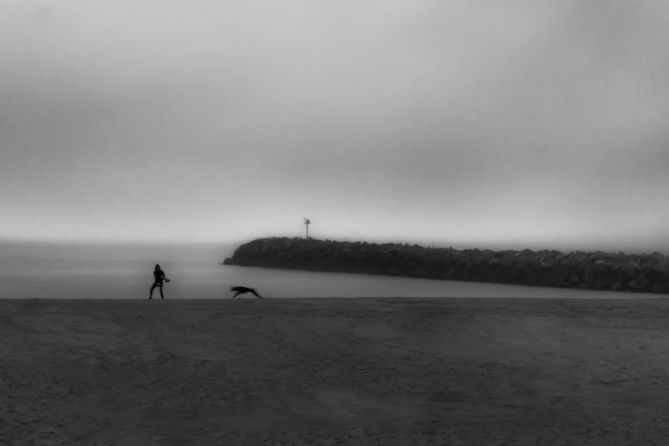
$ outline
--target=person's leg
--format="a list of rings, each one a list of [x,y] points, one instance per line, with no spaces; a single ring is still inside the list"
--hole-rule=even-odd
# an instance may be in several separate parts
[[[153,291],[157,285],[155,283],[151,286],[150,291],[150,293],[149,300],[153,299],[152,298]]]
[[[161,299],[164,299],[163,289],[163,285],[162,282],[159,286],[160,293],[161,297]]]

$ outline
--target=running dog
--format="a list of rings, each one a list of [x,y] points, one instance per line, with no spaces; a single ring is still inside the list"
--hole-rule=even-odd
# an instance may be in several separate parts
[[[241,286],[235,286],[230,288],[230,291],[236,293],[231,297],[233,298],[237,297],[239,294],[250,293],[254,294],[256,296],[261,299],[264,298],[258,293],[257,293],[255,289]]]

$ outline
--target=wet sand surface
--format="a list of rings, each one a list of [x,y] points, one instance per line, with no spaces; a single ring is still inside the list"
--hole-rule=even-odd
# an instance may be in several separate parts
[[[490,445],[594,445],[669,444],[669,300],[641,298],[630,299],[308,299],[135,301],[119,300],[0,300],[0,399],[0,444],[168,445],[172,444],[399,445],[415,444]]]

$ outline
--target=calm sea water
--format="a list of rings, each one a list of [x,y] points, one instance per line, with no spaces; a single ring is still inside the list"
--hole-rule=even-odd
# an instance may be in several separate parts
[[[443,281],[354,274],[320,273],[219,265],[223,259],[233,253],[234,245],[70,245],[33,243],[0,243],[0,298],[101,298],[146,299],[153,279],[152,272],[155,264],[159,263],[172,281],[164,287],[167,299],[214,298],[230,298],[229,286],[240,285],[254,287],[266,297],[276,298],[297,297],[533,297],[555,298],[608,297],[620,298],[645,296],[638,294],[588,291],[449,281]],[[158,298],[157,289],[153,296]]]

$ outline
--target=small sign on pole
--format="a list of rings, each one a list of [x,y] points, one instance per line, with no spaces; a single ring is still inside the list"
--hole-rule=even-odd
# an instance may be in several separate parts
[[[306,238],[309,239],[309,224],[311,223],[309,219],[308,218],[304,218],[304,223],[306,227]]]

